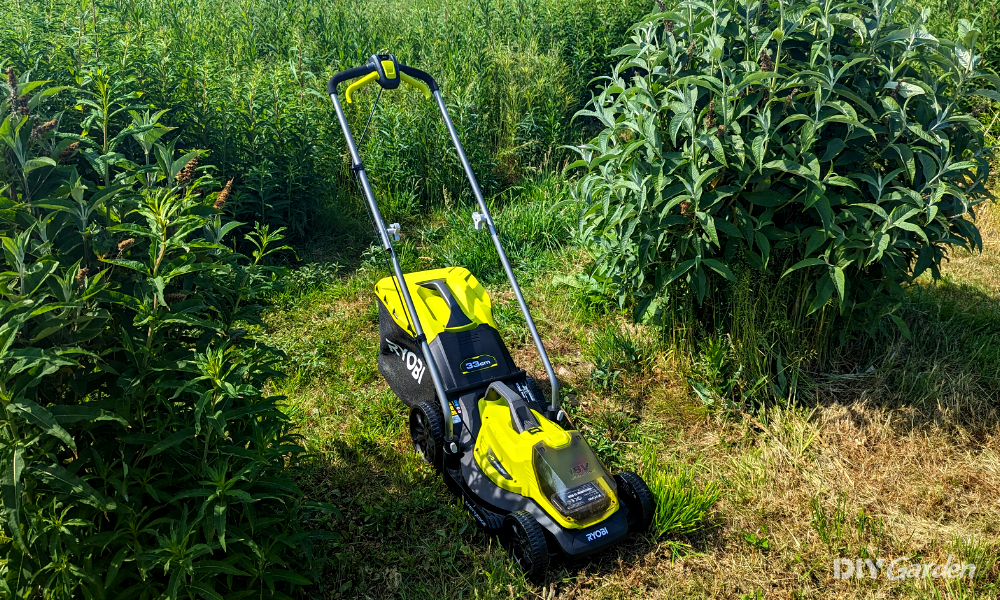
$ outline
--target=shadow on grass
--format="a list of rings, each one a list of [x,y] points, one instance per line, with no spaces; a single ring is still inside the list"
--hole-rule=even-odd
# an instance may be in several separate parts
[[[919,429],[935,425],[958,432],[978,443],[997,433],[1000,426],[1000,295],[946,278],[934,284],[914,286],[901,314],[911,333],[910,339],[898,335],[861,349],[853,355],[866,357],[866,361],[857,363],[871,365],[857,373],[824,376],[818,383],[820,404],[845,404],[859,401],[907,412],[909,418],[897,422],[908,429]]]
[[[442,478],[415,456],[404,433],[397,430],[384,436],[368,430],[324,440],[321,448],[299,469],[297,481],[310,500],[328,502],[337,507],[342,516],[325,526],[334,536],[315,550],[326,559],[321,584],[308,590],[309,597],[331,598],[512,598],[530,597],[568,579],[577,580],[630,571],[643,563],[645,557],[659,545],[645,537],[631,536],[622,543],[581,561],[554,559],[545,580],[534,585],[526,581],[496,537],[484,534],[445,486]],[[405,409],[400,401],[398,420],[405,420]]]
[[[316,551],[327,559],[321,584],[308,591],[309,598],[474,598],[509,598],[511,588],[522,594],[530,589],[497,542],[481,533],[464,510],[446,490],[441,478],[419,461],[399,434],[390,437],[364,436],[328,440],[311,461],[300,469],[298,483],[311,500],[328,502],[337,507],[343,517],[330,525],[334,537]]]

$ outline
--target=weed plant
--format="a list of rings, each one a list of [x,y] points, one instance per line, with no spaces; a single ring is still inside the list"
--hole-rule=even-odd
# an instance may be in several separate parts
[[[93,99],[107,92],[102,79],[88,81],[85,90],[60,87],[8,68],[0,102],[0,459],[0,598],[79,598],[286,598],[316,574],[304,525],[329,508],[304,502],[287,469],[303,453],[288,417],[264,388],[269,379],[280,377],[281,353],[246,336],[246,327],[257,320],[258,300],[272,291],[279,272],[269,265],[272,255],[283,250],[281,230],[258,225],[242,241],[254,251],[246,257],[228,247],[238,225],[223,213],[233,188],[214,179],[200,152],[178,153],[169,129],[156,122],[163,114],[130,113],[131,125],[119,129],[99,117],[111,112]],[[94,140],[61,118],[76,105],[98,110],[99,135]]]
[[[656,508],[651,531],[653,538],[689,536],[703,530],[711,525],[711,512],[721,493],[717,485],[711,483],[701,488],[695,481],[691,467],[680,466],[668,467],[660,463],[652,446],[648,446],[643,449],[643,471],[642,475],[656,498]],[[675,552],[683,547],[675,546]]]

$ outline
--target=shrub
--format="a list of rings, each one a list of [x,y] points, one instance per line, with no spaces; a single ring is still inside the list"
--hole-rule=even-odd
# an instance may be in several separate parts
[[[988,0],[917,0],[916,5],[921,8],[926,8],[931,10],[929,22],[932,26],[932,31],[953,31],[957,23],[964,18],[972,22],[974,26],[982,32],[983,41],[982,48],[984,64],[995,70],[1000,64],[1000,6],[995,2]]]
[[[61,132],[62,114],[49,108],[57,97],[87,103],[87,91],[52,87],[8,71],[0,113],[0,244],[0,463],[3,467],[0,548],[0,596],[22,598],[154,598],[285,597],[296,585],[309,583],[310,559],[300,523],[309,509],[288,477],[286,464],[301,452],[286,416],[263,390],[265,380],[278,374],[279,354],[243,335],[240,325],[255,318],[254,299],[272,285],[266,258],[280,249],[281,232],[261,227],[246,237],[256,251],[246,258],[225,247],[223,238],[238,225],[221,215],[231,187],[210,194],[217,185],[195,151],[178,154],[174,143],[164,144],[165,127],[137,113],[132,127],[93,138]],[[123,154],[107,159],[115,144],[129,138],[146,150],[133,162]]]
[[[904,284],[928,270],[935,276],[950,247],[980,248],[981,240],[974,222],[976,206],[989,196],[984,184],[989,171],[980,122],[960,110],[963,101],[975,97],[997,98],[998,77],[983,70],[977,50],[978,30],[961,20],[959,40],[938,40],[926,30],[927,12],[918,13],[895,0],[867,0],[861,3],[784,0],[761,2],[685,0],[673,11],[651,15],[635,27],[633,41],[616,52],[624,56],[584,115],[599,120],[605,129],[577,150],[582,158],[571,166],[587,167],[575,195],[587,207],[579,233],[597,252],[594,276],[625,302],[634,299],[637,316],[652,317],[669,301],[690,298],[704,313],[731,300],[737,272],[748,268],[773,275],[756,294],[772,294],[779,275],[790,296],[782,307],[788,320],[845,335],[858,327],[872,331],[888,321],[900,301]]]

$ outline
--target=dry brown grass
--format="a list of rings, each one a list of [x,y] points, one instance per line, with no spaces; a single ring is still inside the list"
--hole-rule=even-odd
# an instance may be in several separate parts
[[[586,564],[565,566],[555,582],[526,597],[578,599],[758,598],[992,598],[996,588],[983,590],[1000,576],[1000,428],[997,421],[995,392],[978,388],[958,374],[953,381],[945,378],[938,402],[916,403],[889,389],[886,379],[879,373],[834,381],[822,386],[812,408],[771,409],[758,414],[724,418],[705,413],[691,398],[683,374],[686,367],[671,356],[663,356],[648,369],[652,377],[627,378],[619,399],[588,388],[589,370],[586,349],[597,325],[583,319],[563,300],[539,307],[545,337],[559,367],[559,376],[576,389],[583,412],[593,414],[613,408],[622,398],[641,397],[643,432],[657,438],[660,457],[663,462],[694,465],[701,480],[719,482],[723,489],[716,528],[691,542],[695,553],[677,559],[665,543],[632,542]],[[919,562],[945,563],[951,554],[958,560],[979,561],[980,572],[971,591],[947,590],[939,580],[833,579],[834,558],[919,556]],[[1000,298],[1000,252],[996,213],[989,213],[984,227],[985,253],[952,261],[946,272]],[[532,362],[528,347],[516,349],[517,359]],[[767,539],[767,550],[750,543],[754,537]],[[613,326],[636,332],[623,318]],[[634,403],[618,404],[618,410],[633,410]],[[546,297],[560,298],[557,290],[545,290]],[[975,407],[989,404],[991,410],[974,412]]]
[[[689,393],[687,358],[663,350],[654,330],[631,324],[624,315],[590,314],[573,303],[568,292],[540,280],[526,294],[558,375],[581,416],[597,421],[602,415],[622,413],[632,428],[619,438],[622,468],[636,468],[641,442],[655,443],[661,464],[692,466],[699,483],[716,482],[722,490],[714,527],[692,539],[655,541],[636,538],[581,564],[556,563],[542,586],[527,586],[505,575],[495,582],[487,572],[471,587],[477,597],[600,600],[699,598],[824,598],[865,599],[916,598],[995,598],[1000,563],[1000,421],[997,410],[1000,393],[956,366],[954,352],[947,347],[918,357],[901,352],[895,364],[868,374],[828,379],[804,407],[774,408],[750,415],[709,412]],[[379,515],[409,524],[402,505],[420,489],[437,489],[428,472],[414,468],[402,410],[367,359],[375,349],[377,323],[371,311],[369,285],[344,286],[268,323],[272,329],[295,332],[282,342],[297,352],[316,346],[328,348],[329,369],[338,375],[287,386],[310,449],[330,460],[329,473],[317,471],[311,489],[322,490],[338,481],[342,495],[347,481],[366,482],[347,510],[349,519],[362,523],[365,503],[382,502]],[[945,591],[940,581],[834,580],[833,558],[909,556],[920,562],[945,562],[949,555],[981,566],[972,590]],[[985,239],[983,255],[956,255],[944,270],[951,279],[975,288],[995,315],[1000,294],[1000,212],[992,207],[980,217]],[[615,390],[604,390],[593,384],[594,344],[609,331],[615,331],[649,354],[634,370],[623,373]],[[409,553],[422,558],[429,550],[395,547],[411,539],[392,532],[358,539],[343,560],[362,570],[341,575],[363,581],[373,552]],[[515,360],[549,390],[527,330],[514,319],[503,331]],[[472,548],[475,564],[485,569],[512,569],[492,542],[465,533],[441,547]],[[408,597],[415,577],[411,571],[374,574],[365,597]],[[512,295],[501,288],[491,290],[497,310],[514,310]],[[689,543],[691,549],[677,556],[675,542]],[[464,522],[456,507],[449,518]],[[900,377],[916,382],[910,387],[899,384]]]
[[[702,478],[722,482],[724,493],[718,505],[719,527],[701,539],[690,540],[701,555],[674,559],[663,545],[637,544],[622,547],[591,565],[569,570],[570,581],[556,586],[556,598],[752,598],[756,593],[765,598],[905,598],[929,591],[911,583],[863,580],[838,581],[833,578],[833,558],[859,556],[861,547],[879,557],[920,556],[922,561],[945,562],[950,554],[962,556],[961,545],[977,539],[993,553],[1000,552],[1000,460],[998,438],[991,438],[982,446],[965,445],[942,430],[912,428],[906,415],[862,402],[825,406],[812,411],[772,410],[759,419],[716,422],[710,418],[681,428],[660,452],[668,460],[697,464]],[[824,541],[818,530],[817,506],[841,532]],[[743,534],[755,534],[768,540],[766,551],[750,544]],[[998,571],[995,565],[981,577],[995,579]]]

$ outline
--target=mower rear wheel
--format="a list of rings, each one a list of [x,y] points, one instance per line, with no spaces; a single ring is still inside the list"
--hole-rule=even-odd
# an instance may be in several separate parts
[[[409,422],[410,435],[416,452],[427,463],[433,466],[436,471],[441,471],[443,462],[444,421],[439,408],[435,405],[428,402],[422,402],[413,406],[410,411]]]
[[[503,520],[501,539],[508,547],[517,565],[526,575],[530,579],[538,581],[543,577],[548,567],[549,555],[544,532],[541,526],[529,512],[521,510],[510,513]]]
[[[640,476],[632,472],[624,471],[614,476],[619,499],[628,511],[627,519],[629,532],[634,533],[646,533],[652,523],[656,509],[656,503],[655,498],[648,486]]]

